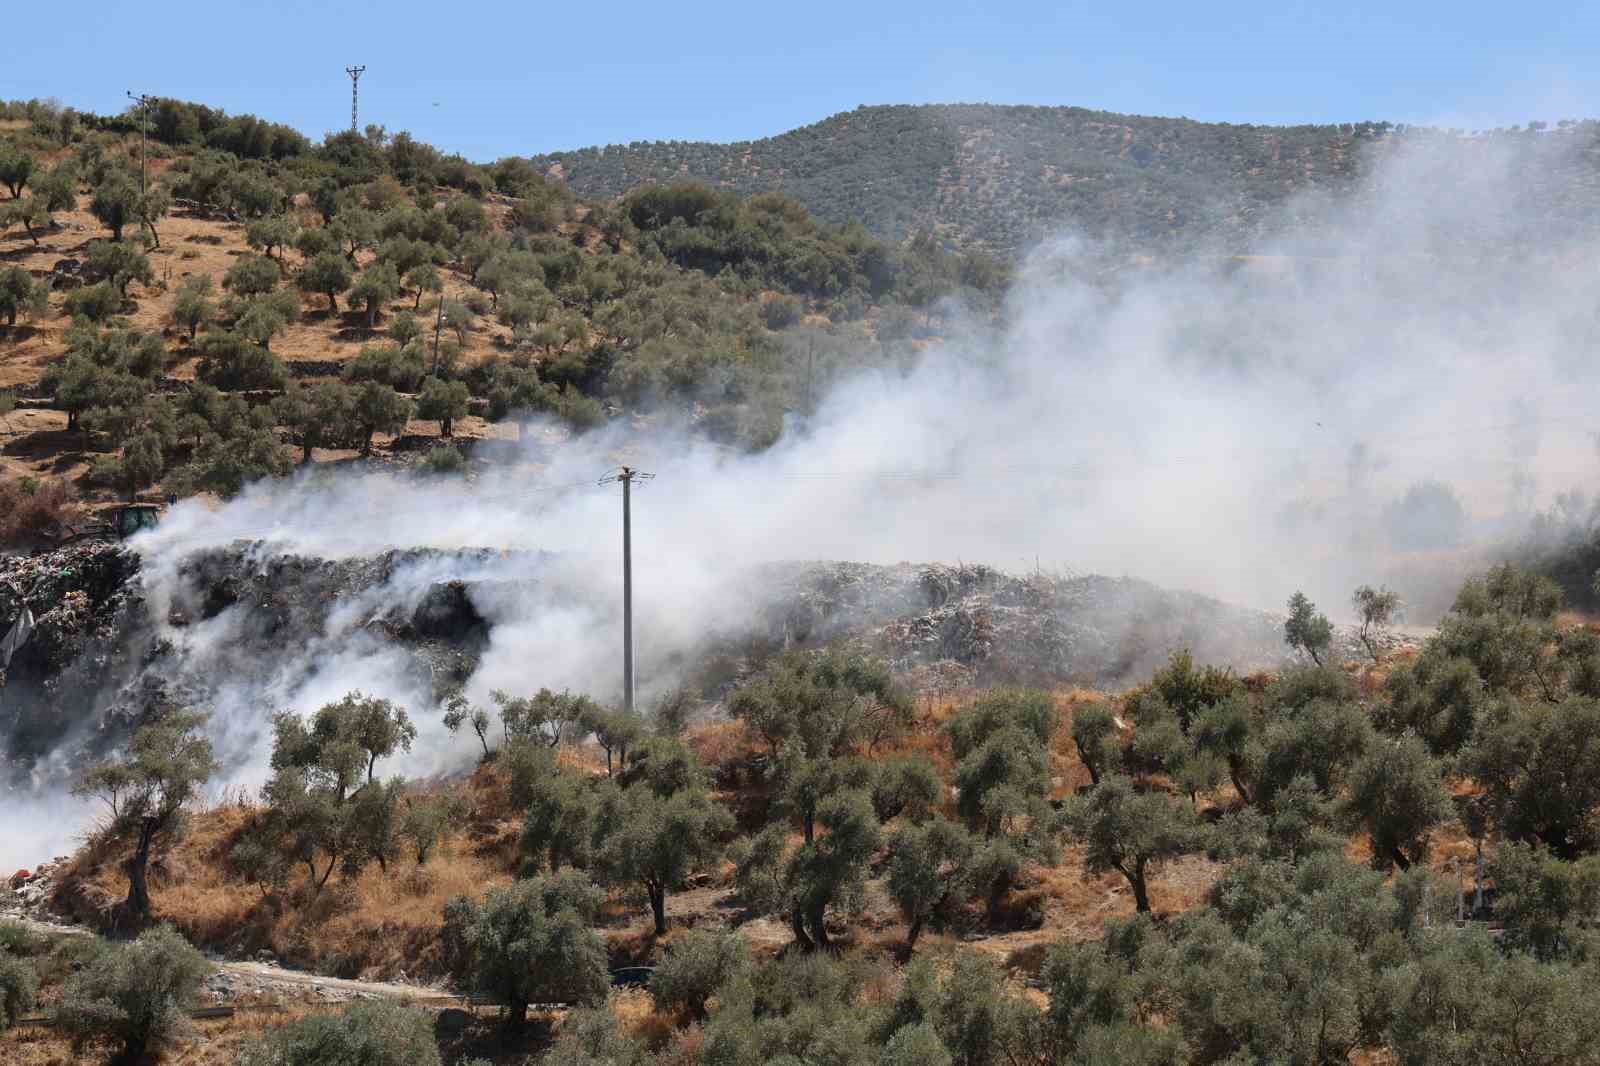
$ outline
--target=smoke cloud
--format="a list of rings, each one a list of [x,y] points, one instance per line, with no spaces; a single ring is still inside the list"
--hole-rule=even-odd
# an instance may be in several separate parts
[[[663,421],[641,418],[568,440],[554,427],[537,427],[474,482],[324,471],[258,486],[220,509],[190,500],[138,541],[152,625],[167,627],[185,674],[212,679],[204,694],[232,784],[256,784],[264,772],[271,709],[309,710],[355,687],[408,705],[424,736],[393,771],[420,775],[465,765],[476,741],[444,735],[431,702],[435,679],[364,628],[383,609],[416,602],[439,580],[468,580],[492,634],[466,692],[570,687],[613,699],[620,689],[620,492],[596,481],[622,462],[657,475],[633,493],[640,685],[647,691],[672,685],[674,662],[709,632],[736,633],[755,624],[767,599],[750,568],[775,560],[956,561],[1130,575],[1270,610],[1302,588],[1338,619],[1356,583],[1388,581],[1421,610],[1438,609],[1465,566],[1531,508],[1594,472],[1593,421],[1584,406],[1600,376],[1593,359],[1598,261],[1592,227],[1550,224],[1549,200],[1564,195],[1551,175],[1578,164],[1558,142],[1444,144],[1423,137],[1394,149],[1347,197],[1298,199],[1271,230],[1295,234],[1244,254],[1133,264],[1067,233],[1030,255],[997,322],[942,307],[941,334],[909,368],[875,361],[833,385],[808,420],[792,422],[775,446],[757,455],[734,454]],[[245,539],[265,567],[282,554],[354,559],[394,548],[490,549],[486,554],[421,556],[333,610],[323,631],[286,644],[270,662],[239,654],[246,618],[235,610],[174,630],[168,626],[185,557]],[[1464,543],[1445,555],[1396,555],[1409,512],[1391,504],[1424,480],[1444,483],[1465,508]],[[38,844],[0,832],[0,862]]]

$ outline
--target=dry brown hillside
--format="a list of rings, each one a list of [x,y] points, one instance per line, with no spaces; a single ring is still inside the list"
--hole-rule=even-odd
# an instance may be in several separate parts
[[[0,479],[27,475],[81,480],[93,457],[83,450],[81,437],[66,432],[67,415],[37,397],[38,386],[50,365],[63,357],[70,320],[63,309],[68,290],[50,292],[49,311],[0,334],[0,391],[14,390],[22,400],[17,411],[0,423]],[[161,334],[169,350],[168,378],[192,382],[198,354],[183,330],[173,327],[170,316],[176,288],[187,278],[207,275],[219,292],[224,274],[237,258],[250,252],[243,222],[229,221],[204,210],[179,206],[159,226],[160,245],[147,251],[157,278],[150,287],[133,282],[128,290],[137,309],[126,316],[133,329]],[[271,351],[287,364],[293,380],[309,382],[337,376],[339,366],[356,356],[362,346],[382,339],[382,322],[376,334],[365,329],[363,315],[342,303],[338,314],[329,313],[326,297],[302,295],[300,319],[272,341]],[[88,210],[88,194],[81,194],[76,209],[57,214],[58,228],[40,234],[37,244],[19,227],[0,232],[0,263],[22,267],[41,280],[49,279],[58,262],[84,258],[90,243],[107,235]],[[462,346],[465,366],[489,358],[509,344],[510,330],[482,316]],[[469,438],[515,433],[472,416],[456,425],[455,435]],[[445,299],[465,299],[474,289],[456,271],[442,270]],[[415,310],[416,296],[406,293],[389,305],[388,314]],[[415,421],[407,427],[407,435],[437,435],[438,423]],[[353,457],[355,450],[318,449],[317,461]],[[115,493],[84,486],[90,500],[114,498]],[[582,222],[564,224],[567,235],[584,240]],[[166,161],[151,160],[152,182],[162,175]],[[377,443],[380,457],[394,439],[380,434]],[[357,256],[360,265],[372,262],[374,254],[366,250]],[[314,225],[314,214],[302,205],[296,210]],[[281,253],[291,262],[300,258],[296,252]],[[0,209],[7,195],[0,191]]]

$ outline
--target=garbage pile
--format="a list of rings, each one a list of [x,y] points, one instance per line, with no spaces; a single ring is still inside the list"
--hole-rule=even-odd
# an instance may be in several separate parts
[[[40,785],[68,779],[74,768],[117,747],[139,723],[173,708],[193,707],[216,711],[222,689],[249,720],[239,719],[250,734],[281,704],[276,701],[351,648],[382,651],[395,672],[409,676],[420,693],[437,692],[470,677],[488,640],[490,625],[473,603],[474,589],[494,584],[485,561],[502,558],[498,551],[392,551],[365,558],[331,559],[288,554],[245,542],[156,562],[108,542],[84,542],[45,555],[0,558],[0,642],[13,633],[20,640],[0,681],[0,783]],[[241,734],[235,747],[241,756],[250,737]]]
[[[42,862],[33,868],[15,871],[4,883],[6,891],[0,893],[0,918],[23,918],[48,921],[51,917],[48,910],[48,904],[55,890],[58,872],[65,871],[70,860],[67,856],[57,856],[54,860]]]
[[[130,580],[139,570],[139,557],[112,542],[86,541],[50,552],[29,556],[0,556],[0,633],[11,633],[26,609],[32,620],[31,633],[15,647],[1,677],[45,679],[57,675],[95,643],[113,644],[130,597],[137,597],[137,585]]]
[[[139,557],[108,541],[87,541],[33,556],[0,556],[0,640],[5,644],[0,671],[0,781],[29,771],[35,761],[57,747],[66,735],[79,732],[104,688],[105,678],[124,676],[134,672],[146,646],[136,635],[144,619]],[[99,736],[88,732],[83,739],[92,749],[100,749]]]
[[[486,571],[501,553],[485,549],[446,551],[431,549],[392,550],[370,557],[335,559],[266,552],[257,545],[243,544],[195,553],[183,559],[167,622],[180,630],[235,608],[250,620],[245,635],[269,659],[274,645],[302,641],[330,633],[352,614],[358,629],[378,640],[404,646],[434,678],[438,688],[469,678],[488,640],[490,625],[473,602],[473,593],[489,582],[464,580],[457,575]],[[437,571],[437,580],[400,576]]]
[[[1279,618],[1191,593],[1168,591],[1137,579],[1039,572],[1013,576],[983,565],[876,566],[844,562],[772,568],[766,576],[781,590],[768,620],[771,637],[787,645],[823,643],[843,637],[883,656],[901,671],[924,673],[938,663],[946,680],[964,677],[976,683],[1119,685],[1141,680],[1163,664],[1171,652],[1187,646],[1201,661],[1225,663],[1242,670],[1278,667],[1289,659]]]

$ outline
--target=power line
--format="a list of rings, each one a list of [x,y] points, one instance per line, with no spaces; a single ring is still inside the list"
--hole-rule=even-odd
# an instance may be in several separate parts
[[[358,134],[357,106],[358,100],[358,82],[361,75],[366,69],[365,65],[344,68],[352,81],[351,134]]]
[[[632,625],[631,509],[631,487],[635,481],[645,481],[655,478],[654,474],[641,472],[627,466],[623,466],[600,480],[599,484],[621,483],[622,487],[623,513],[624,655],[624,708],[631,713],[634,708],[634,659]]]
[[[147,143],[148,109],[154,98],[144,94],[137,94],[127,90],[126,95],[138,104],[140,109],[141,148],[140,195],[141,199],[139,212],[142,232],[144,228],[148,227],[155,242],[155,247],[159,248],[159,237],[149,216],[147,181]]]

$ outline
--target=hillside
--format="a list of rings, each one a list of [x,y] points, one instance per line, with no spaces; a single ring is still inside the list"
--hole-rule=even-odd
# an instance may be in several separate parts
[[[532,157],[535,167],[587,199],[614,199],[643,183],[698,180],[748,195],[781,190],[826,223],[859,222],[884,240],[899,241],[925,229],[954,244],[1012,254],[1062,228],[1139,249],[1188,251],[1208,242],[1229,253],[1245,250],[1266,235],[1280,208],[1295,194],[1311,190],[1343,195],[1362,188],[1376,161],[1403,143],[1423,141],[1471,166],[1493,165],[1485,150],[1499,144],[1528,157],[1578,148],[1561,181],[1575,191],[1580,203],[1547,205],[1550,218],[1581,219],[1600,201],[1594,175],[1600,126],[1588,121],[1546,135],[1518,129],[1469,138],[1456,131],[1398,130],[1389,122],[1277,127],[1127,115],[1078,108],[955,104],[908,106],[865,106],[777,136],[730,144],[666,141],[584,148]]]
[[[52,514],[25,521],[14,484],[68,483],[97,501],[134,493],[234,495],[245,482],[307,463],[373,459],[459,471],[483,437],[520,437],[522,425],[544,416],[578,433],[630,416],[666,420],[727,447],[761,449],[849,360],[900,358],[928,333],[928,305],[953,291],[980,307],[1004,291],[1006,270],[982,257],[953,256],[929,244],[893,249],[856,228],[822,225],[784,197],[747,202],[700,186],[643,191],[620,204],[589,203],[542,179],[518,158],[480,167],[380,129],[334,136],[315,148],[293,130],[165,99],[152,107],[148,151],[131,117],[83,115],[33,101],[0,106],[0,420],[0,490],[6,502],[0,538],[50,532]]]
[[[1534,386],[1582,396],[1594,321],[1594,125],[1473,137],[1382,127],[1277,132],[1044,109],[872,109],[794,157],[833,159],[806,197],[664,162],[659,180],[575,193],[581,164],[470,163],[376,126],[311,141],[258,118],[162,99],[142,115],[84,116],[38,100],[0,106],[0,862],[0,1064],[143,1066],[1474,1066],[1502,1062],[1600,1066],[1600,625],[1567,608],[1600,557],[1600,505],[1567,493],[1524,550],[1544,575],[1489,556],[1446,476],[1476,466],[1533,500]],[[160,495],[159,524],[118,541],[71,535],[80,511]],[[1108,246],[1004,263],[1064,211]],[[1190,262],[1268,234],[1273,217],[1300,245]],[[733,169],[783,183],[795,175],[748,146]],[[1179,588],[1255,589],[1280,615]],[[1322,206],[1282,209],[1302,189]]]

